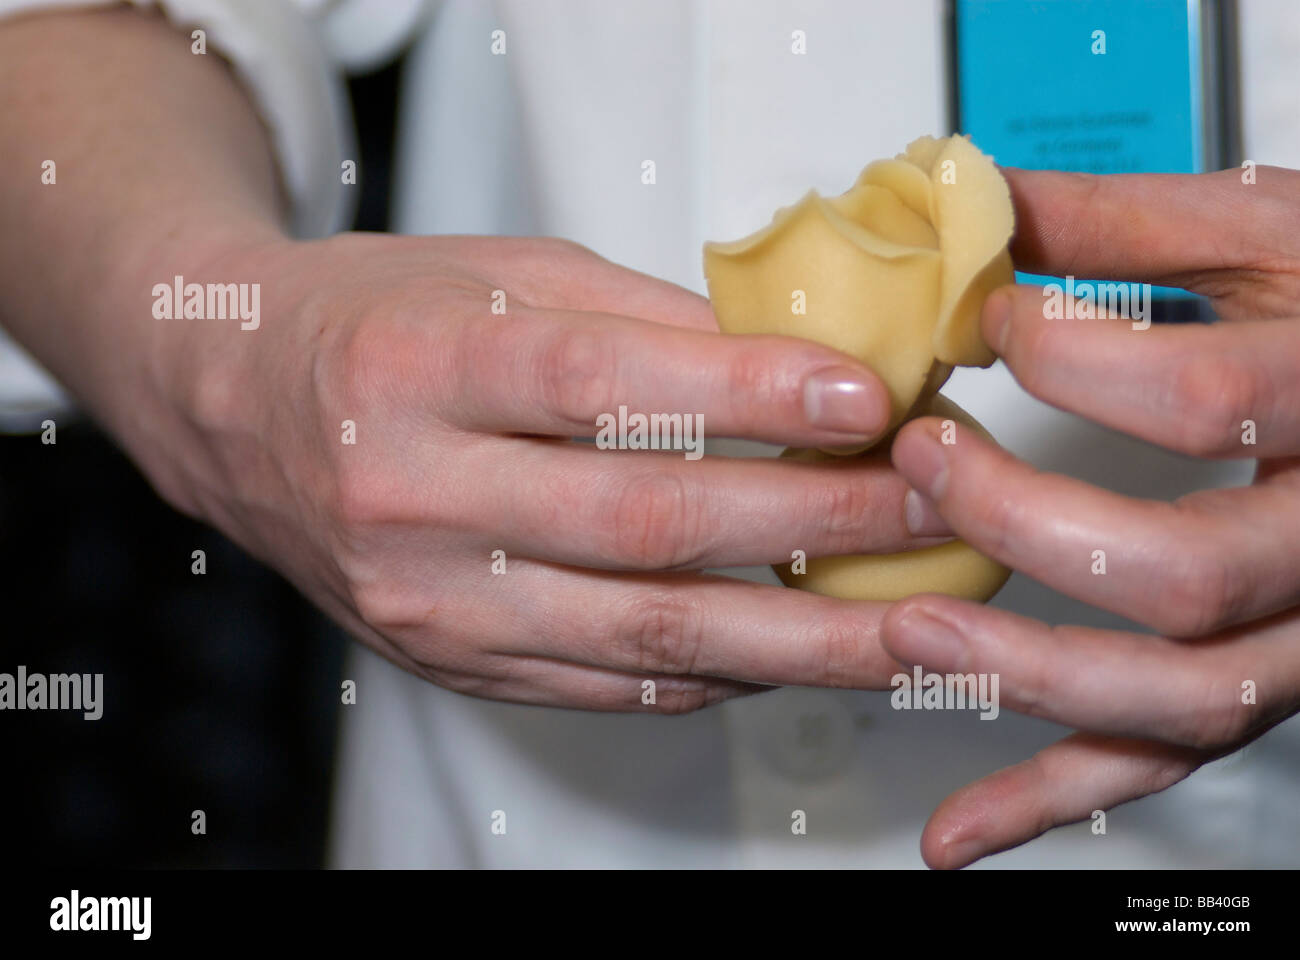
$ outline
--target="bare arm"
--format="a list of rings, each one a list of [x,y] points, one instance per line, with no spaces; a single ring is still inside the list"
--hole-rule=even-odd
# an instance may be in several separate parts
[[[186,492],[172,482],[165,449],[190,442],[168,396],[181,372],[171,362],[186,332],[180,323],[164,327],[152,318],[149,293],[154,283],[189,274],[226,246],[282,238],[283,204],[268,136],[247,97],[220,56],[191,54],[189,38],[158,17],[121,9],[28,16],[0,22],[0,132],[5,168],[0,187],[0,313],[4,326],[61,379],[133,454],[153,467],[155,482],[182,503]],[[42,183],[44,162],[54,161],[55,184]]]

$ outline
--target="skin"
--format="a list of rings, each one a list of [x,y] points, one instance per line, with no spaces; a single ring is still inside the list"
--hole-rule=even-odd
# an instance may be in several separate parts
[[[596,415],[618,409],[703,413],[707,432],[806,448],[868,443],[889,417],[884,385],[853,359],[801,339],[722,336],[704,299],[559,240],[348,235],[308,243],[288,238],[273,151],[249,101],[218,56],[192,56],[188,36],[134,10],[30,16],[0,22],[0,134],[7,170],[0,189],[0,313],[8,330],[67,385],[173,507],[213,525],[280,571],[361,641],[419,677],[463,693],[533,704],[678,713],[779,684],[887,689],[890,677],[918,659],[936,669],[925,613],[959,627],[964,668],[1001,673],[1004,704],[1087,731],[951,797],[929,822],[922,848],[931,865],[957,866],[1103,807],[1162,788],[1294,710],[1300,671],[1287,611],[1297,586],[1285,572],[1300,502],[1288,472],[1298,443],[1294,333],[1286,314],[1300,284],[1289,226],[1297,175],[1261,167],[1259,185],[1243,189],[1234,174],[1200,178],[1090,178],[1012,172],[1023,267],[1183,284],[1210,294],[1231,322],[1221,329],[1128,331],[1127,324],[1046,325],[1034,291],[999,293],[985,309],[985,334],[1030,391],[1067,409],[1195,455],[1243,455],[1235,423],[1249,415],[1259,423],[1260,479],[1251,491],[1204,493],[1173,506],[1131,503],[1066,479],[1043,477],[976,439],[933,453],[933,422],[909,424],[894,446],[894,463],[815,464],[603,452],[567,439],[593,435]],[[950,527],[981,550],[1061,589],[1170,633],[1169,639],[1047,627],[1000,612],[927,596],[888,609],[703,574],[700,568],[788,562],[793,544],[813,555],[896,551],[947,535]],[[151,287],[178,274],[194,282],[260,282],[262,328],[246,333],[233,321],[154,321]],[[1129,579],[1063,576],[1063,559],[1103,546]],[[1259,677],[1260,705],[1235,705],[1238,680]],[[57,185],[39,183],[44,159],[58,162]],[[641,705],[643,680],[657,680],[657,705]],[[507,575],[490,574],[492,551],[506,551]],[[496,289],[508,293],[508,316],[489,310]],[[356,422],[357,444],[341,444],[343,420]]]
[[[0,180],[0,309],[7,327],[118,440],[169,504],[214,526],[281,572],[360,640],[414,674],[454,690],[503,700],[593,709],[680,713],[777,683],[881,688],[898,667],[877,642],[882,609],[698,572],[704,566],[759,565],[789,559],[793,543],[811,554],[869,552],[934,541],[905,529],[906,484],[886,463],[808,468],[775,459],[687,459],[679,452],[616,453],[566,441],[595,434],[598,414],[618,409],[702,413],[707,432],[797,446],[849,446],[883,432],[889,413],[885,386],[860,362],[799,338],[722,336],[706,299],[557,239],[343,235],[310,243],[289,239],[271,146],[246,95],[218,56],[194,56],[187,35],[133,10],[20,17],[0,23],[0,136],[10,174]],[[242,332],[235,320],[154,320],[152,287],[177,275],[190,281],[261,283],[261,328]],[[40,184],[43,159],[58,163],[57,184]],[[490,312],[498,289],[507,291],[508,316]],[[655,705],[640,702],[645,679],[658,683]],[[506,576],[490,572],[496,549],[507,554]],[[342,444],[344,419],[356,423],[356,445]]]
[[[1300,709],[1300,387],[1300,243],[1294,229],[1300,172],[1260,166],[1255,184],[1243,184],[1239,169],[1201,176],[1090,176],[1006,170],[1021,226],[1013,251],[1018,265],[1033,272],[1123,279],[1184,287],[1210,297],[1221,324],[1134,329],[1126,319],[1046,320],[1038,287],[1004,287],[989,298],[981,315],[984,335],[1028,392],[1057,407],[1175,451],[1202,458],[1259,458],[1254,483],[1247,488],[1201,491],[1169,503],[1129,499],[1063,476],[1042,473],[971,433],[944,447],[933,418],[906,425],[892,448],[893,463],[951,528],[980,551],[1060,591],[1148,626],[1154,635],[1055,625],[944,597],[921,595],[896,604],[885,617],[882,643],[896,658],[938,672],[999,673],[1002,706],[1077,728],[1079,732],[952,795],[933,813],[922,837],[923,856],[934,867],[957,867],[1123,802],[1166,789],[1208,761],[1237,750]],[[1106,550],[1107,576],[1092,576],[1089,562],[1094,549]],[[1243,420],[1257,423],[1257,444],[1243,445]],[[1242,682],[1257,685],[1256,703],[1242,704]]]

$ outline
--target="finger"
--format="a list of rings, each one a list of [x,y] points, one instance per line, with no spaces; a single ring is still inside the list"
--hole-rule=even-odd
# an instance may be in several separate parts
[[[969,784],[946,799],[929,818],[921,839],[922,856],[928,865],[939,870],[963,867],[981,858],[1022,844],[1057,826],[1090,819],[1096,810],[1108,811],[1119,804],[1164,790],[1185,778],[1209,758],[1204,754],[1184,747],[1074,733],[1028,759]]]
[[[568,303],[551,302],[545,306],[637,318],[670,326],[712,333],[720,332],[709,299],[677,285],[599,258],[597,264],[584,272],[584,277]]]
[[[982,319],[984,336],[1028,392],[1048,403],[1161,446],[1193,456],[1254,458],[1286,455],[1300,450],[1300,370],[1300,324],[1293,320],[1252,321],[1229,324],[1161,326],[1135,330],[1129,322],[1107,319],[1076,321],[1045,318],[1043,289],[1020,285],[998,289],[985,302]]]
[[[555,238],[516,238],[493,236],[461,236],[447,239],[454,241],[456,256],[471,263],[501,264],[504,268],[491,276],[506,285],[507,302],[517,302],[534,308],[597,312],[633,317],[677,327],[713,332],[719,330],[708,299],[678,285],[620,265],[579,244]]]
[[[1291,205],[1280,200],[1294,196],[1300,185],[1300,172],[1261,167],[1257,183],[1243,183],[1239,169],[1197,175],[1155,174],[1098,175],[1003,168],[1016,210],[1018,227],[1011,251],[1019,268],[1043,273],[1160,282],[1192,279],[1194,274],[1227,269],[1258,269],[1268,272],[1286,256],[1296,257]]]
[[[662,676],[726,679],[744,683],[885,689],[902,667],[880,648],[878,631],[884,605],[837,600],[808,593],[720,576],[681,574],[633,575],[602,573],[525,561],[511,561],[504,576],[492,576],[485,562],[480,569],[466,572],[457,590],[447,590],[435,617],[418,625],[426,639],[448,626],[476,637],[485,650],[532,659],[540,657],[650,678]]]
[[[484,599],[483,585],[460,563],[440,575],[436,605],[430,606],[429,592],[387,578],[380,589],[370,591],[366,614],[357,614],[347,602],[324,604],[359,639],[400,668],[441,687],[469,696],[534,705],[599,711],[685,714],[733,698],[774,688],[718,678],[679,674],[632,673],[540,655],[494,652],[490,646],[507,647],[530,635],[535,624],[500,615]],[[504,610],[521,609],[521,603],[536,603],[524,590],[501,590],[502,581],[493,579],[491,596]]]
[[[1294,711],[1300,684],[1300,654],[1292,640],[1299,615],[1293,614],[1194,644],[1154,636],[1077,627],[1050,627],[1036,620],[939,595],[922,595],[897,603],[882,620],[882,646],[902,663],[918,664],[934,674],[987,675],[996,702],[1003,707],[1095,733],[1153,739],[1197,748],[1222,748]]]
[[[868,368],[847,356],[811,341],[777,336],[734,336],[679,329],[613,315],[548,311],[499,323],[478,323],[461,327],[445,369],[452,380],[451,401],[442,412],[451,422],[469,430],[594,437],[601,426],[597,418],[618,418],[621,406],[630,414],[694,417],[711,436],[731,436],[801,446],[826,446],[865,442],[883,432],[891,411],[885,386]]]
[[[664,715],[686,714],[738,697],[768,690],[773,688],[720,679],[696,676],[630,673],[538,657],[499,657],[488,670],[488,674],[457,679],[442,678],[441,685],[465,694],[490,699],[531,705],[606,712],[646,713]]]
[[[807,464],[786,459],[709,457],[692,462],[679,453],[607,451],[585,444],[558,444],[522,438],[486,438],[462,456],[461,467],[473,481],[465,485],[457,515],[484,518],[480,531],[506,553],[585,567],[621,570],[660,570],[787,563],[799,549],[808,557],[885,552],[935,544],[944,531],[941,523],[916,536],[908,532],[905,505],[909,487],[883,456]],[[440,526],[457,524],[457,517],[443,517]]]
[[[1296,489],[1282,482],[1231,490],[1204,491],[1173,503],[1131,499],[1065,476],[1041,473],[969,430],[928,418],[907,424],[894,442],[891,459],[903,477],[931,501],[957,535],[981,552],[1064,593],[1175,636],[1196,636],[1293,605],[1300,597],[1295,571],[1300,563],[1300,523]]]

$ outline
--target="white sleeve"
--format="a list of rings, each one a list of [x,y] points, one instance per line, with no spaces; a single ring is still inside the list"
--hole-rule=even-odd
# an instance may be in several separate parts
[[[293,235],[304,238],[323,236],[347,227],[354,211],[356,188],[341,184],[342,160],[356,158],[351,120],[342,76],[343,70],[371,68],[394,54],[433,11],[432,0],[386,0],[382,3],[353,0],[128,0],[137,7],[160,9],[174,25],[186,31],[203,28],[208,52],[225,56],[246,88],[270,134],[291,205]],[[69,409],[70,402],[59,386],[0,330],[0,432],[35,430],[43,417]],[[0,18],[17,13],[117,5],[120,0],[0,0]]]

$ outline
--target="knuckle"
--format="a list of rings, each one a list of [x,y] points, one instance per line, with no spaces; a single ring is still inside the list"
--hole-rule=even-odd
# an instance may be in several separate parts
[[[804,511],[803,516],[820,517],[825,531],[831,538],[828,552],[835,553],[860,546],[865,524],[878,518],[877,512],[873,510],[874,500],[869,479],[846,472],[832,479],[819,493],[812,508]]]
[[[460,659],[477,657],[478,638],[450,631],[447,625],[471,622],[472,601],[459,598],[454,591],[428,589],[426,584],[414,582],[393,572],[391,565],[375,562],[367,546],[357,543],[352,549],[335,552],[334,563],[341,575],[336,593],[365,625],[396,643],[402,653],[420,669],[460,665]]]
[[[334,496],[334,513],[346,529],[367,525],[374,520],[377,505],[365,477],[365,472],[343,464],[336,473]]]
[[[724,385],[728,402],[728,413],[735,427],[741,430],[750,430],[760,422],[768,422],[781,401],[780,366],[772,361],[771,355],[759,348],[747,347],[737,351],[726,362]]]
[[[1055,347],[1058,330],[1065,329],[1061,324],[1039,318],[1026,318],[1013,307],[1010,322],[1011,326],[1007,341],[1010,362],[1016,379],[1027,392],[1042,399],[1049,390],[1055,362]]]
[[[358,447],[339,445],[323,475],[321,505],[325,518],[333,521],[336,533],[347,543],[371,541],[381,527],[390,532],[419,525],[440,534],[490,529],[483,501],[471,490],[449,484],[431,485],[415,464],[405,461],[390,447],[368,455],[359,452]],[[459,452],[449,445],[444,448],[444,464],[458,466],[464,463]]]
[[[383,472],[363,462],[359,458],[339,457],[334,470],[333,491],[333,514],[345,530],[354,530],[393,521],[400,516],[400,497],[396,496]]]
[[[568,238],[560,237],[551,237],[546,239],[546,251],[554,255],[586,259],[598,256],[592,249],[583,244]]]
[[[530,329],[523,325],[488,328],[481,324],[465,323],[454,327],[445,337],[446,351],[452,360],[447,369],[447,401],[474,408],[485,388],[507,395],[517,387],[520,377],[514,375],[518,369],[521,346]]]
[[[598,414],[612,411],[616,400],[617,357],[611,340],[595,330],[579,329],[564,329],[550,336],[542,346],[538,360],[540,386],[544,405],[565,421],[594,427]]]
[[[656,680],[656,702],[654,708],[654,712],[670,715],[685,715],[722,701],[725,697],[721,688],[706,681],[681,677],[665,677]]]
[[[1057,766],[1040,756],[1024,761],[1026,768],[1023,772],[1033,785],[1045,792],[1054,785],[1052,775],[1061,775],[1053,768]],[[1045,803],[1037,803],[1032,807],[1030,815],[1034,828],[1034,836],[1041,836],[1061,824],[1061,815],[1053,804]]]
[[[978,537],[980,551],[1005,563],[1011,552],[1011,546],[1025,539],[1018,535],[1026,526],[1026,501],[1012,496],[1005,484],[999,484],[989,496],[982,498],[973,511],[973,525]]]
[[[421,676],[431,684],[458,694],[469,696],[494,699],[499,697],[504,685],[503,678],[474,672],[468,672],[458,669],[443,667],[426,666],[421,669]]]
[[[1250,731],[1252,723],[1250,712],[1240,699],[1240,693],[1232,683],[1221,679],[1219,670],[1212,664],[1206,664],[1205,671],[1209,678],[1199,699],[1199,709],[1185,713],[1187,729],[1182,732],[1181,739],[1192,747],[1203,750],[1212,750],[1236,744],[1245,738]]]
[[[1107,217],[1086,217],[1074,232],[1075,241],[1069,253],[1065,258],[1066,273],[1080,273],[1083,265],[1096,257],[1097,252],[1112,246],[1107,237]],[[1074,192],[1077,198],[1077,209],[1084,210],[1096,209],[1108,199],[1103,191],[1103,185],[1108,182],[1106,178],[1082,173],[1072,173],[1068,175],[1075,183]]]
[[[806,647],[810,658],[801,673],[806,676],[816,678],[817,685],[837,688],[850,688],[861,682],[864,628],[854,618],[842,617],[829,617],[815,628]]]
[[[696,493],[680,474],[672,471],[655,471],[630,480],[619,492],[613,510],[613,559],[615,563],[648,569],[663,569],[693,567],[701,564],[704,554],[702,543],[703,510]]]
[[[1027,785],[1026,793],[1033,791],[1046,794],[1053,786],[1071,777],[1071,771],[1064,768],[1059,758],[1050,749],[1038,753],[1023,761],[1014,768]],[[1029,812],[1033,836],[1040,836],[1061,823],[1058,808],[1049,803],[1035,803]]]
[[[246,397],[246,390],[241,382],[221,364],[203,364],[184,388],[188,395],[188,408],[196,425],[208,432],[219,435],[238,429],[248,422]]]
[[[1164,614],[1155,626],[1163,632],[1180,637],[1196,637],[1208,634],[1233,620],[1243,601],[1237,576],[1231,564],[1216,550],[1207,550],[1202,547],[1174,545],[1175,556],[1166,567],[1168,591],[1160,601]]]
[[[409,618],[398,594],[382,579],[371,579],[362,581],[350,580],[348,584],[348,594],[352,607],[365,624],[380,631],[392,630],[409,625]]]
[[[1051,627],[1039,652],[1026,655],[1015,667],[1013,688],[1017,712],[1036,717],[1051,717],[1054,707],[1068,699],[1064,688],[1069,676],[1055,667],[1058,662],[1053,654],[1062,642],[1057,628]]]
[[[607,262],[592,250],[572,240],[555,237],[538,238],[492,238],[492,245],[504,244],[504,250],[485,249],[484,254],[499,260],[504,256],[509,261],[511,284],[523,302],[543,306],[554,303],[554,295],[557,289],[578,287],[584,288],[591,283],[591,272],[600,264]]]
[[[1176,752],[1161,758],[1155,759],[1146,769],[1139,773],[1139,783],[1143,796],[1163,791],[1183,780],[1196,769],[1197,763],[1189,758],[1181,752]]]
[[[316,388],[318,396],[327,401],[323,406],[330,409],[346,409],[353,413],[372,402],[384,377],[384,373],[394,356],[400,355],[400,351],[395,352],[390,325],[382,320],[362,319],[351,326],[341,342],[334,348],[323,353],[328,360],[316,366]]]
[[[694,671],[702,643],[704,617],[697,603],[664,594],[652,594],[630,605],[617,632],[617,641],[626,654],[626,659],[640,671],[659,674],[689,674]]]
[[[1177,449],[1193,456],[1210,456],[1238,447],[1242,421],[1260,416],[1260,408],[1262,383],[1254,371],[1237,361],[1220,357],[1196,357],[1181,365],[1176,375],[1172,398],[1175,410],[1180,411]]]

